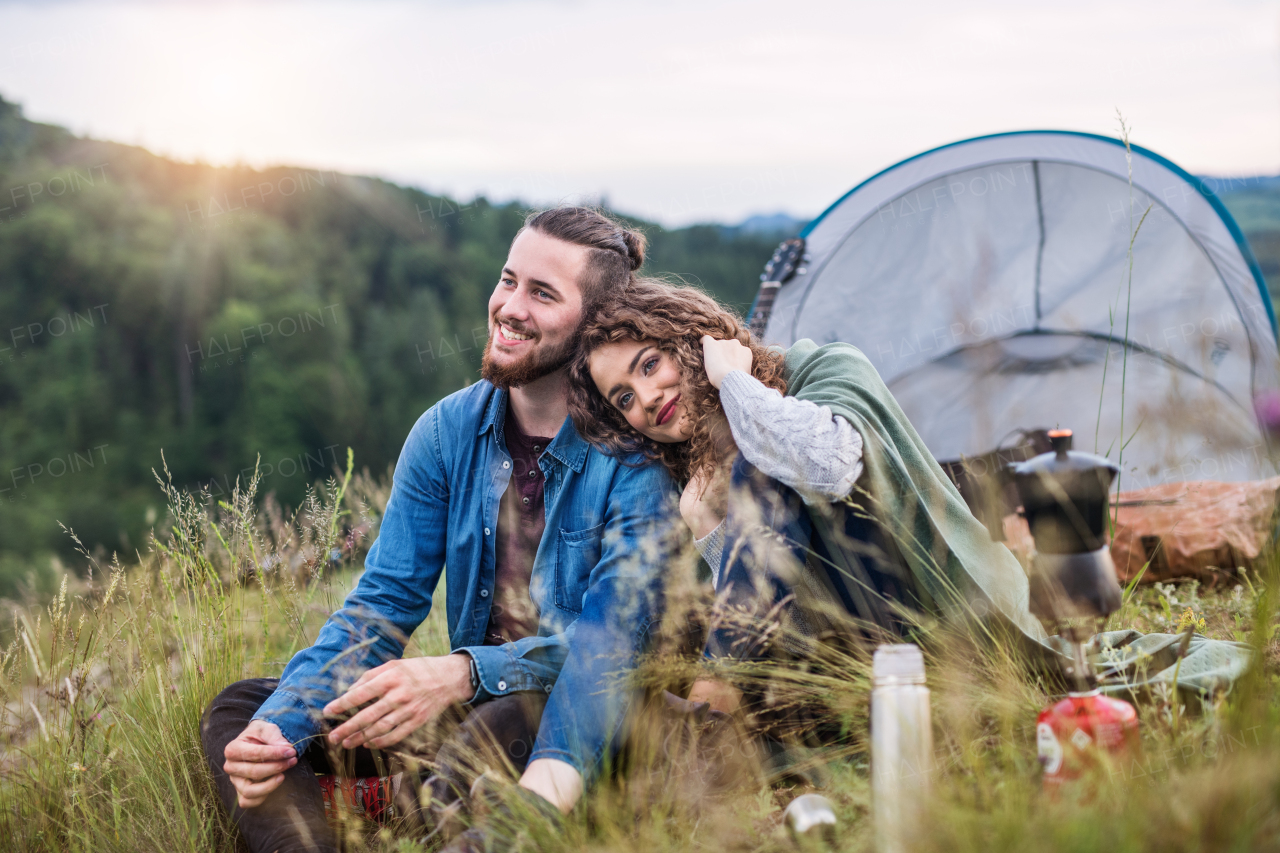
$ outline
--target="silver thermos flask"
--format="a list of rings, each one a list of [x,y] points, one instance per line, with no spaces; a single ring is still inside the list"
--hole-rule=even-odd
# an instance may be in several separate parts
[[[929,778],[933,768],[933,752],[929,697],[925,679],[923,656],[916,645],[881,645],[873,656],[873,686],[871,702],[871,767],[873,808],[878,853],[904,853],[911,848],[911,835],[917,830],[929,787]]]

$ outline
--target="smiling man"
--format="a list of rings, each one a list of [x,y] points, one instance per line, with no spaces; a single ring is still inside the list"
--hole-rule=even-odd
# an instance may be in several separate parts
[[[567,417],[567,368],[583,315],[602,294],[626,285],[643,261],[644,239],[591,209],[557,208],[531,216],[515,239],[489,306],[489,337],[479,382],[444,399],[421,416],[402,449],[385,515],[358,585],[322,629],[314,646],[295,655],[279,679],[252,679],[229,686],[211,703],[202,723],[202,741],[222,799],[253,851],[336,850],[316,775],[342,767],[359,776],[386,776],[379,752],[426,759],[436,775],[403,774],[421,803],[434,799],[436,812],[466,793],[475,774],[466,759],[491,748],[523,772],[519,784],[540,804],[567,812],[618,735],[624,699],[605,677],[632,662],[656,616],[650,598],[672,529],[674,486],[661,466],[629,464],[587,446]],[[405,641],[427,616],[445,564],[450,568],[445,600],[452,653],[443,656],[403,659]]]

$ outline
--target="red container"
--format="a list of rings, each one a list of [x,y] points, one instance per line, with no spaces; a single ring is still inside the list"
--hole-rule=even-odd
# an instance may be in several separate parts
[[[1128,761],[1137,756],[1140,745],[1137,716],[1134,707],[1125,701],[1104,696],[1095,690],[1087,693],[1073,693],[1041,712],[1037,721],[1037,744],[1039,759],[1044,769],[1044,784],[1046,788],[1054,788],[1079,777],[1088,770],[1109,763],[1123,772],[1128,770]]]
[[[317,776],[323,796],[327,819],[332,823],[338,821],[339,801],[346,813],[384,824],[391,816],[391,804],[399,781],[398,777],[339,777],[327,774]]]

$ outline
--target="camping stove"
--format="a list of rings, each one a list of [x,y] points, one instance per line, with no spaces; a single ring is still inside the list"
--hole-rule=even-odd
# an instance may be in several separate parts
[[[1066,640],[1071,653],[1063,668],[1067,684],[1074,688],[1068,696],[1041,712],[1037,722],[1037,747],[1045,772],[1045,786],[1052,787],[1080,775],[1086,768],[1136,748],[1138,737],[1136,712],[1131,704],[1099,694],[1097,677],[1084,652],[1084,644],[1096,631],[1099,621],[1120,607],[1122,596],[1107,543],[1110,486],[1119,468],[1103,457],[1071,450],[1072,431],[1061,429],[1048,432],[1052,450],[1013,467],[1014,479],[1036,547],[1029,578],[1031,612]]]

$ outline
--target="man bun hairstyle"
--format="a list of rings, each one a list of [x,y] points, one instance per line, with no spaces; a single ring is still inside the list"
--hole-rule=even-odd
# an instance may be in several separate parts
[[[647,241],[642,233],[628,227],[597,209],[577,206],[564,206],[531,213],[526,219],[523,227],[589,249],[583,280],[579,284],[582,290],[584,307],[593,306],[609,294],[625,288],[644,263]]]
[[[647,244],[647,240],[640,232],[627,229],[622,229],[622,235],[629,261],[630,271],[637,272],[644,263]]]

